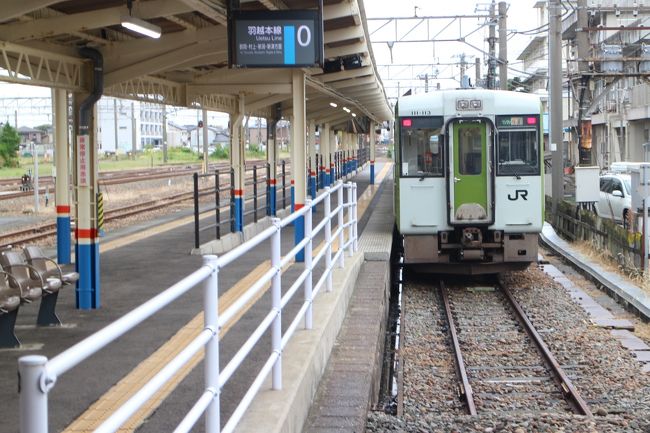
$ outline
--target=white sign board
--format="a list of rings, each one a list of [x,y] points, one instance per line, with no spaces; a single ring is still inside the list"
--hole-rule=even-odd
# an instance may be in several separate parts
[[[77,138],[77,166],[78,172],[77,180],[78,186],[89,186],[89,181],[88,181],[90,173],[89,172],[90,169],[89,164],[89,151],[88,147],[90,140],[89,135],[78,135]]]
[[[575,169],[576,195],[576,203],[593,202],[599,202],[600,190],[599,178],[600,168],[597,166],[591,166],[587,167],[581,166],[576,166]]]
[[[647,200],[650,196],[650,163],[642,163],[637,167],[633,168],[631,171],[631,178],[632,200],[631,206],[635,210],[642,209],[643,200]]]

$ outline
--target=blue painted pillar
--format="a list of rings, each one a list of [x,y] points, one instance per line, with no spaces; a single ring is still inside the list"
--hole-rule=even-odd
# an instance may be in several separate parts
[[[272,216],[276,216],[277,212],[277,196],[276,191],[277,193],[276,184],[276,179],[270,179],[269,182],[269,198],[268,196],[269,201],[270,215]]]

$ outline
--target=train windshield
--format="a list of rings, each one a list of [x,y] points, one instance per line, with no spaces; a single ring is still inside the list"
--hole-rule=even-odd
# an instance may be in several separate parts
[[[497,175],[540,175],[539,155],[538,133],[536,129],[527,130],[507,130],[499,129],[498,134],[498,143],[497,156],[498,164]]]
[[[444,175],[443,162],[443,150],[444,148],[442,128],[443,121],[442,117],[419,117],[415,118],[402,118],[400,142],[401,148],[401,175],[404,177],[440,177]]]

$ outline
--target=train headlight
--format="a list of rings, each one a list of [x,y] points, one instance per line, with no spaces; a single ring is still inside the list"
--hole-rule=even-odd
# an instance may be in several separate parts
[[[460,99],[456,101],[456,107],[458,111],[460,111],[467,110],[469,107],[469,100],[464,99]]]

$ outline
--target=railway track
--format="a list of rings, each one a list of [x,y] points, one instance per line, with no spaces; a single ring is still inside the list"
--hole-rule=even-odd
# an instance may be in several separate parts
[[[579,415],[592,416],[591,410],[578,392],[512,294],[505,288],[499,285],[482,286],[449,290],[441,280],[440,291],[449,327],[457,372],[460,380],[459,393],[464,399],[469,414],[476,415],[480,411],[510,412],[515,411],[527,412],[531,411],[563,413],[569,411]]]
[[[190,176],[200,168],[195,166],[184,166],[182,167],[170,167],[154,169],[134,170],[100,173],[100,177],[98,181],[99,186],[106,186],[137,182],[157,180],[185,176]],[[20,179],[0,179],[0,186],[4,190],[0,192],[0,201],[33,196],[34,190],[24,191],[15,191],[20,187],[21,183]],[[39,178],[39,194],[44,194],[49,188],[49,192],[54,196],[55,192],[53,188],[54,183],[52,176],[44,176]],[[209,171],[230,169],[230,163],[219,163],[210,165]],[[251,160],[246,162],[247,171],[255,165],[266,164],[265,160]],[[7,188],[13,188],[13,190],[7,190]]]
[[[105,222],[113,221],[133,216],[150,212],[179,203],[193,199],[193,192],[181,193],[154,200],[139,203],[105,211],[104,218]],[[0,235],[0,249],[10,246],[17,246],[34,242],[56,235],[57,230],[55,222],[50,224],[44,224],[11,232]],[[201,191],[206,191],[210,188],[203,190]]]

